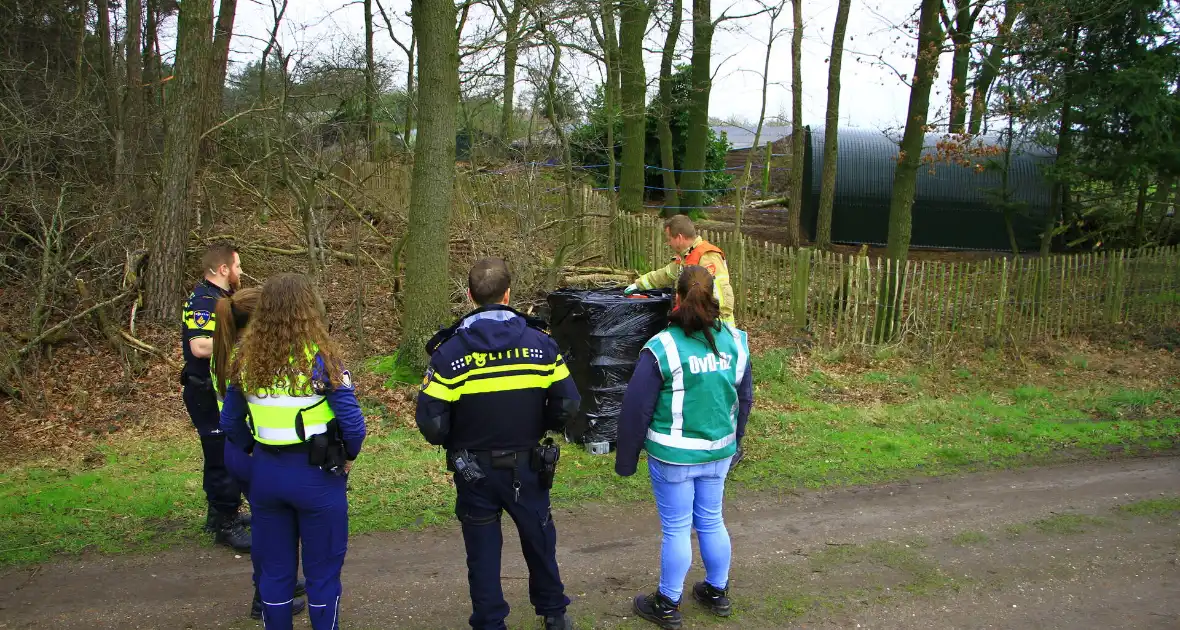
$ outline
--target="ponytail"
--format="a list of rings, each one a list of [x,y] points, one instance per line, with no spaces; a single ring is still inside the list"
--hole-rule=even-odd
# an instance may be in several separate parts
[[[239,291],[232,296],[222,298],[217,301],[214,312],[216,325],[213,336],[213,348],[211,358],[213,366],[213,377],[215,390],[223,397],[225,396],[228,376],[230,372],[230,357],[239,339],[240,330],[244,329],[258,302],[261,292],[258,288],[247,288]]]
[[[228,372],[228,359],[238,335],[238,329],[233,314],[233,297],[223,297],[216,302],[214,315],[216,324],[213,336],[213,346],[211,360],[213,367],[214,388],[224,398],[226,390],[226,379]]]
[[[683,267],[677,283],[677,295],[680,304],[669,316],[670,322],[681,328],[687,336],[692,336],[699,332],[703,333],[706,342],[714,354],[718,354],[713,330],[720,331],[720,306],[714,295],[714,278],[704,267],[695,265]]]

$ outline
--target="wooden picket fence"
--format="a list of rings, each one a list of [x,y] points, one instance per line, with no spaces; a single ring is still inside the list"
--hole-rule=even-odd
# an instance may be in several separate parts
[[[1011,343],[1066,336],[1104,326],[1175,325],[1180,322],[1180,251],[1176,247],[1039,257],[1003,258],[974,262],[908,261],[899,267],[894,261],[760,242],[728,232],[703,232],[702,236],[725,250],[736,298],[736,319],[743,328],[774,330],[805,330],[820,345],[899,343],[918,340],[937,344],[964,343],[980,344]],[[671,254],[664,242],[661,223],[656,218],[618,215],[611,224],[610,264],[643,272],[670,262]],[[893,310],[881,311],[880,303],[893,304]]]

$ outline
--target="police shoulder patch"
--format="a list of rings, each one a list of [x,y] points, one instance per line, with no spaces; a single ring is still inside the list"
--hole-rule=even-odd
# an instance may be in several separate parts
[[[212,318],[210,311],[198,310],[199,311],[194,311],[192,315],[194,324],[199,328],[204,328],[208,325]]]
[[[343,370],[341,373],[341,380],[340,387],[343,389],[351,389],[353,386],[350,373],[348,370]]]
[[[434,373],[433,367],[428,367],[425,373],[421,386],[420,390],[425,390],[429,384],[430,381]]]

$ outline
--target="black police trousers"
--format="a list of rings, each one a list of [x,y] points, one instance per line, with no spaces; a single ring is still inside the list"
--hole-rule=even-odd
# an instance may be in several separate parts
[[[185,383],[182,396],[193,424],[197,431],[201,441],[204,460],[203,477],[203,487],[209,506],[221,514],[228,515],[235,515],[240,507],[242,491],[238,483],[231,475],[226,466],[225,457],[226,435],[220,431],[220,418],[215,395],[211,389]]]
[[[460,521],[467,554],[468,578],[473,611],[468,621],[473,629],[503,629],[511,608],[504,599],[500,578],[501,572],[502,535],[500,520],[502,511],[506,511],[515,523],[528,569],[530,600],[538,616],[561,616],[571,601],[565,596],[556,560],[556,529],[551,516],[549,491],[540,487],[537,473],[531,470],[527,451],[517,454],[516,477],[519,481],[519,499],[515,498],[513,469],[492,469],[488,457],[476,457],[486,478],[472,485],[455,474],[457,496],[455,512]]]

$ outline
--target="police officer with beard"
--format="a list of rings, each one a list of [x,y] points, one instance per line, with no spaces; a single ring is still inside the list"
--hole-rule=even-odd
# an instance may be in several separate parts
[[[431,358],[417,402],[416,422],[429,443],[446,447],[448,468],[455,472],[456,510],[466,547],[469,585],[473,611],[468,621],[473,629],[504,629],[509,610],[500,581],[502,538],[500,519],[505,510],[515,523],[529,571],[529,590],[532,606],[548,630],[573,628],[566,611],[570,601],[565,595],[556,560],[556,531],[550,510],[550,490],[559,450],[550,438],[539,444],[546,431],[560,431],[581,400],[555,341],[547,334],[546,325],[509,307],[511,276],[505,261],[492,257],[477,262],[470,271],[468,296],[476,308],[448,329],[444,329],[427,344]]]
[[[184,366],[181,375],[184,403],[200,439],[204,458],[203,487],[208,505],[205,530],[215,535],[215,541],[241,552],[250,552],[251,538],[244,526],[248,523],[240,513],[242,490],[227,469],[225,461],[225,436],[220,427],[220,415],[210,370],[210,358],[213,352],[213,335],[217,325],[215,313],[217,300],[231,295],[240,286],[241,262],[236,246],[224,241],[210,244],[202,257],[204,276],[189,295],[182,312],[182,347]]]

